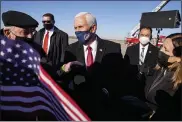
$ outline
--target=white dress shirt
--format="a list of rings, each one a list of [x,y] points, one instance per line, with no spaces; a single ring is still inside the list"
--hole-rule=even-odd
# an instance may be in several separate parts
[[[96,54],[97,50],[97,46],[98,44],[97,40],[94,40],[90,45],[91,49],[92,48],[93,62],[95,61]],[[87,58],[88,52],[87,48],[88,46],[83,45],[84,46],[84,50],[85,62],[86,66],[87,64]]]
[[[44,38],[43,39],[43,43],[42,48],[44,44],[45,35],[46,37],[47,32],[49,32],[48,45],[48,47],[47,52],[48,50],[47,54],[49,51],[50,43],[51,39],[50,41],[52,35],[54,31],[54,27],[50,30],[45,30]]]
[[[140,44],[139,47],[140,47],[139,50],[139,58],[140,60],[141,58],[142,48],[144,48],[144,52],[142,63],[143,62],[145,61],[146,54],[148,49],[149,44],[148,44],[144,47],[142,47],[144,46]],[[141,65],[141,63],[139,59],[139,64]]]

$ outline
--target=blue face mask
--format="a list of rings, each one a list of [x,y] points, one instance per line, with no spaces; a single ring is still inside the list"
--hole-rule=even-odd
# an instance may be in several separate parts
[[[76,37],[77,35],[78,41],[79,41],[83,44],[85,44],[83,45],[87,44],[87,42],[91,39],[92,39],[95,34],[90,32],[91,31],[79,31],[75,32]]]

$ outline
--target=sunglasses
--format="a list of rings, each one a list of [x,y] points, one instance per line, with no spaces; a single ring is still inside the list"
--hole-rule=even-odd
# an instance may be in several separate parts
[[[42,23],[51,23],[51,21],[42,21]]]

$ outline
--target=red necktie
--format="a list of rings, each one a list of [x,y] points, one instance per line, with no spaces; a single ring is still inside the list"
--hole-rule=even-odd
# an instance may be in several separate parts
[[[89,67],[93,64],[93,60],[92,49],[89,45],[87,48],[88,52],[87,59],[87,67]]]
[[[44,41],[43,48],[46,54],[47,54],[48,46],[49,33],[48,31],[47,34],[45,36]]]

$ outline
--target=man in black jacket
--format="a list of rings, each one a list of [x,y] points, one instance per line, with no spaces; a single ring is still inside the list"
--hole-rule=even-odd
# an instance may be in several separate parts
[[[63,62],[65,48],[68,46],[68,34],[64,32],[63,31],[58,29],[54,24],[55,24],[55,20],[53,15],[51,13],[47,13],[43,15],[42,20],[44,28],[40,29],[36,34],[34,38],[35,42],[40,45],[46,54],[48,58],[43,61],[48,64],[49,64],[50,67],[48,67],[47,68],[48,71],[51,66],[53,69],[58,63]]]
[[[101,39],[100,37],[96,35],[97,24],[96,19],[91,13],[85,12],[81,12],[75,16],[74,26],[76,35],[78,39],[78,41],[70,45],[67,49],[65,53],[64,64],[61,69],[64,72],[62,77],[64,81],[62,85],[65,86],[66,91],[71,94],[71,95],[77,102],[80,106],[91,118],[91,120],[112,120],[116,119],[113,116],[115,111],[109,111],[108,100],[114,98],[118,91],[117,87],[121,88],[120,82],[122,82],[120,78],[121,78],[123,68],[122,66],[123,60],[121,52],[121,48],[120,44],[105,40]]]
[[[128,64],[128,73],[129,77],[128,84],[134,84],[130,87],[129,92],[132,92],[133,90],[134,95],[136,95],[138,97],[144,98],[144,85],[145,77],[151,73],[150,70],[156,66],[157,62],[158,51],[159,49],[150,43],[150,41],[152,38],[152,28],[143,26],[140,28],[139,39],[139,43],[135,45],[128,47],[125,54],[124,59],[126,64]]]

